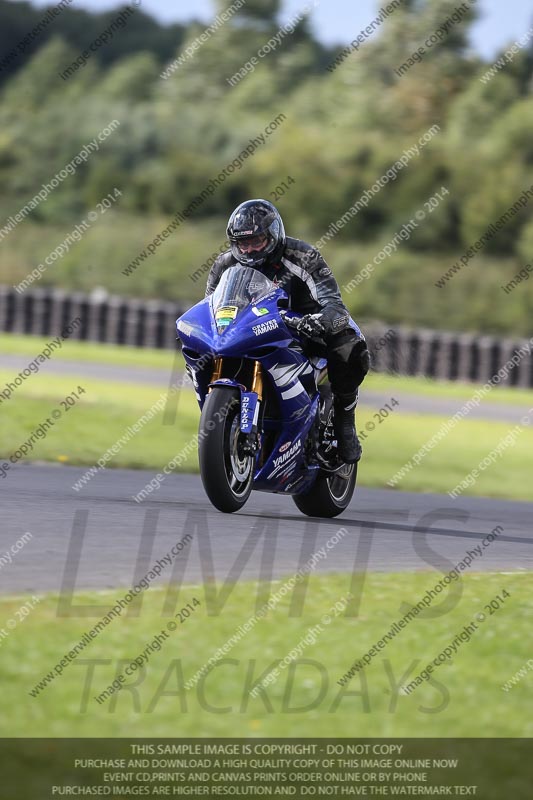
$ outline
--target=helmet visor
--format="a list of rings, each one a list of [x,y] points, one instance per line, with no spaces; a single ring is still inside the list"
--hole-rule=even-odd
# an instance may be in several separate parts
[[[283,229],[279,219],[275,218],[270,220],[261,220],[261,227],[245,220],[238,225],[229,224],[227,232],[233,256],[239,263],[256,268],[265,264],[278,245]]]
[[[259,252],[265,249],[269,238],[264,234],[240,238],[236,238],[235,242],[239,252],[245,254],[253,252]]]

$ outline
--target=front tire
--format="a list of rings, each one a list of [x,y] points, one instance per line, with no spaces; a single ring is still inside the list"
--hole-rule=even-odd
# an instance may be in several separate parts
[[[219,510],[225,513],[233,513],[242,508],[249,498],[253,486],[254,464],[254,456],[242,453],[242,436],[240,432],[240,395],[238,390],[218,387],[213,387],[206,398],[200,419],[199,464],[203,485],[210,502]]]
[[[356,484],[358,463],[346,464],[338,472],[331,474],[321,474],[307,493],[293,496],[293,500],[300,511],[310,517],[334,518],[343,512],[350,503]]]

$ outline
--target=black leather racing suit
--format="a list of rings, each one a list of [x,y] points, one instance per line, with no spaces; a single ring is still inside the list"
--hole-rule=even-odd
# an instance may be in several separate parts
[[[288,237],[283,251],[272,264],[261,267],[261,272],[283,288],[288,293],[291,310],[303,314],[320,313],[326,331],[321,337],[325,344],[321,347],[313,342],[312,353],[328,358],[328,374],[334,396],[344,403],[353,403],[357,396],[357,390],[369,369],[369,355],[364,337],[359,328],[350,327],[350,316],[342,300],[338,285],[330,269],[318,251],[310,245],[300,240]],[[210,295],[216,287],[223,272],[230,267],[239,265],[229,250],[218,257],[212,267],[207,280],[206,296]]]

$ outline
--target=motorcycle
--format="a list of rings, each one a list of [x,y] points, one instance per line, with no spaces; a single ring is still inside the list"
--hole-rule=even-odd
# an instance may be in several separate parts
[[[352,497],[357,479],[357,464],[346,464],[339,458],[333,424],[333,402],[325,358],[309,357],[294,327],[301,316],[288,309],[288,297],[285,291],[256,270],[242,266],[226,269],[214,292],[177,319],[176,327],[186,365],[201,411],[198,437],[200,474],[207,495],[212,504],[222,512],[231,513],[242,508],[253,490],[290,495],[300,511],[309,516],[334,517],[345,511]]]

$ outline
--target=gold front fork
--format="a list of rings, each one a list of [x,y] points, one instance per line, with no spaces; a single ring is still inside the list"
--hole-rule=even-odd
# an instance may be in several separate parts
[[[223,359],[220,357],[216,357],[215,360],[213,372],[211,382],[214,382],[220,379],[222,373]],[[210,392],[212,387],[209,387],[209,392]]]
[[[251,391],[257,393],[259,401],[262,401],[263,387],[263,380],[262,367],[260,362],[256,361],[254,365],[254,369],[252,381]]]
[[[263,389],[263,380],[262,367],[259,361],[255,361],[252,380],[251,391],[257,393],[259,401],[262,401]],[[222,357],[216,357],[215,360],[211,381],[213,383],[220,379],[222,373],[223,361]]]

